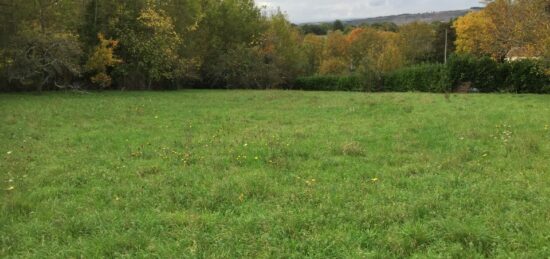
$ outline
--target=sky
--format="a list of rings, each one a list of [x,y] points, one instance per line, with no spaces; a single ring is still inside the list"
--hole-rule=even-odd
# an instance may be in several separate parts
[[[343,19],[364,18],[391,15],[407,13],[421,13],[426,12],[467,9],[474,6],[480,6],[479,0],[255,0],[259,6],[264,6],[269,10],[274,10],[278,7],[287,14],[290,20],[295,23],[326,21],[332,21],[338,19]]]

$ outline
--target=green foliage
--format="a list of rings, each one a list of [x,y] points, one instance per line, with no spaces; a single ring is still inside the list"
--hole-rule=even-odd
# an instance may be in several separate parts
[[[550,93],[550,75],[546,74],[542,61],[525,59],[523,60],[513,61],[509,63],[505,63],[500,65],[501,74],[506,75],[503,86],[513,92],[522,93]]]
[[[345,26],[341,20],[337,20],[333,23],[332,28],[332,30],[335,31],[343,31],[341,32],[345,31]]]
[[[123,74],[142,75],[145,77],[147,89],[151,89],[154,82],[160,82],[163,80],[171,80],[185,75],[188,61],[181,58],[178,53],[178,48],[182,41],[180,36],[175,30],[172,18],[168,16],[164,11],[157,9],[153,5],[142,10],[137,19],[138,23],[135,27],[124,28],[121,43],[128,52],[127,62],[120,66],[120,70]]]
[[[323,35],[327,35],[327,34],[330,29],[330,25],[325,23],[321,24],[308,24],[300,25],[300,29],[304,35],[310,34],[319,35],[317,36]]]
[[[445,61],[445,47],[446,47],[445,43],[447,42],[447,58],[453,54],[456,49],[455,42],[457,37],[455,28],[452,25],[453,21],[449,22],[444,22],[437,24],[434,42],[432,43],[433,47],[431,56],[431,60],[435,62],[442,63]]]
[[[203,2],[203,12],[198,20],[197,25],[199,29],[193,33],[193,41],[190,45],[190,50],[201,58],[200,72],[204,86],[214,86],[214,84],[224,80],[216,77],[221,58],[229,51],[233,49],[238,48],[243,44],[251,46],[259,46],[262,41],[262,36],[267,30],[265,19],[261,14],[260,9],[256,7],[253,0],[230,0],[224,1],[211,0]]]
[[[216,69],[214,76],[219,80],[223,81],[214,82],[221,87],[236,89],[242,88],[249,89],[258,89],[275,88],[282,84],[279,70],[277,66],[272,63],[266,63],[264,53],[257,47],[238,46],[220,57],[220,62]]]
[[[298,76],[303,75],[307,65],[307,58],[306,54],[301,47],[302,39],[300,33],[286,18],[281,12],[278,12],[267,19],[267,29],[262,38],[262,49],[264,53],[266,63],[271,64],[278,70],[278,75],[280,84],[275,86],[291,85]],[[269,89],[274,85],[268,85]]]
[[[320,76],[302,77],[297,79],[295,83],[295,89],[307,90],[330,91],[365,91],[365,83],[362,77],[353,75],[351,76]]]
[[[544,64],[537,60],[532,60],[528,59],[510,62],[498,63],[491,58],[487,57],[478,58],[471,55],[453,55],[449,61],[448,67],[451,80],[454,86],[458,86],[466,82],[471,82],[473,87],[477,88],[484,92],[507,92],[530,93],[543,93],[549,84],[549,76],[545,73]]]
[[[398,32],[399,30],[399,26],[396,24],[392,22],[378,22],[380,23],[366,24],[365,23],[364,27],[369,27],[374,28],[378,30],[390,32]]]
[[[429,61],[431,59],[430,55],[432,54],[434,49],[433,44],[436,38],[436,34],[433,26],[429,24],[421,22],[416,22],[404,25],[399,28],[399,34],[402,39],[400,49],[402,49],[408,62],[412,64]]]
[[[448,71],[444,64],[422,64],[400,69],[393,72],[384,77],[384,91],[406,92],[413,91],[442,93],[451,91],[451,84]]]
[[[14,58],[11,64],[8,64],[7,73],[10,82],[18,86],[18,90],[36,90],[40,91],[48,89],[54,89],[58,87],[64,87],[81,74],[80,59],[82,52],[80,46],[74,35],[68,34],[30,34],[21,37],[18,41],[20,45],[13,50],[11,54]]]
[[[498,63],[489,57],[483,57],[479,58],[472,55],[452,55],[449,60],[448,67],[451,81],[454,86],[459,86],[464,83],[469,82],[476,88],[483,92],[492,92],[498,90],[502,83],[502,77],[499,72]]]

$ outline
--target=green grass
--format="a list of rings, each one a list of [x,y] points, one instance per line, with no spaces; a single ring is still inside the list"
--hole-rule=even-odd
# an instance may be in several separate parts
[[[384,94],[271,91],[182,91],[178,92],[112,92],[85,94],[57,93],[0,95],[0,257],[196,257],[208,258],[271,257],[334,257],[445,257],[466,258],[489,257],[544,258],[550,257],[550,116],[550,96],[522,95],[454,95],[449,98],[434,94]]]

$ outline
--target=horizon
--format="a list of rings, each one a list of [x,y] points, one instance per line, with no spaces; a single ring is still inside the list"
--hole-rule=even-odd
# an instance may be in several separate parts
[[[417,1],[391,0],[369,0],[365,1],[357,0],[342,0],[338,1],[330,0],[303,0],[298,2],[294,2],[289,0],[255,0],[258,6],[264,8],[268,11],[274,11],[279,9],[285,14],[291,22],[296,24],[329,22],[337,20],[347,21],[357,19],[372,18],[404,14],[411,14],[437,12],[445,11],[464,10],[481,6],[478,0],[470,0],[458,3],[450,0],[425,0]]]

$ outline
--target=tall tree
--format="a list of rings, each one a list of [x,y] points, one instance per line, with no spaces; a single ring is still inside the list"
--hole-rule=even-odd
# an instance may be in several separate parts
[[[399,30],[402,39],[402,43],[400,47],[404,52],[407,59],[410,63],[417,63],[426,61],[430,60],[431,56],[433,52],[433,43],[435,39],[435,31],[432,25],[425,23],[419,22],[416,22],[401,26]]]
[[[338,31],[338,30],[343,32],[345,29],[345,27],[342,21],[340,20],[336,20],[333,24],[332,28],[334,31]]]

